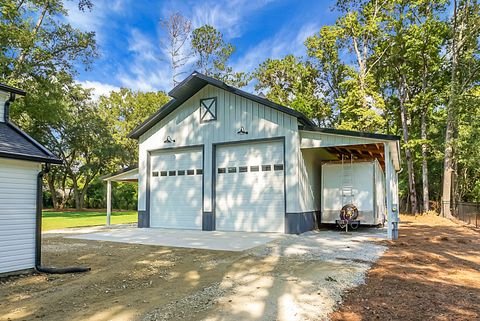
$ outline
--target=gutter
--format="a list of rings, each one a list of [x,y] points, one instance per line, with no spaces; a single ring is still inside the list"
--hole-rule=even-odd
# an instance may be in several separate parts
[[[41,230],[42,226],[42,208],[43,199],[42,197],[43,193],[42,189],[43,185],[43,175],[50,171],[50,164],[46,163],[44,169],[38,173],[37,178],[37,188],[36,211],[36,226],[35,249],[35,268],[38,272],[43,273],[58,274],[75,273],[86,272],[92,270],[88,267],[64,267],[66,268],[48,267],[42,266],[41,261],[41,252],[42,234]]]

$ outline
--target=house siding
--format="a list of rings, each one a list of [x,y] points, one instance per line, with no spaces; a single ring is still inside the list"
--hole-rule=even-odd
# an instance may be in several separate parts
[[[34,267],[35,259],[35,238],[36,216],[36,180],[37,174],[40,170],[40,164],[31,162],[0,158],[0,273],[4,273],[29,269]]]
[[[197,145],[204,144],[204,171],[203,212],[212,212],[212,168],[213,144],[222,143],[285,137],[286,212],[303,212],[299,199],[299,173],[298,168],[300,149],[300,140],[298,130],[298,121],[295,117],[213,86],[207,85],[140,137],[139,142],[139,211],[146,211],[146,195],[147,181],[146,176],[148,151],[164,148]],[[200,123],[199,99],[217,97],[217,120],[209,122]],[[238,135],[238,130],[243,126],[249,135]],[[163,143],[167,136],[173,137],[175,143]]]
[[[321,185],[321,167],[314,151],[312,150],[302,150],[299,154],[299,175],[300,205],[302,212],[317,211],[321,209],[320,205]]]

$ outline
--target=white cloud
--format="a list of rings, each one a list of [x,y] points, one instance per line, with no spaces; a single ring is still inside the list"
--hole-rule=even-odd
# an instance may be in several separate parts
[[[128,50],[133,54],[133,58],[120,72],[117,78],[126,87],[142,91],[167,90],[171,89],[171,72],[169,69],[169,65],[165,58],[165,55],[158,39],[153,39],[147,36],[137,29],[133,29],[130,34],[128,44]]]
[[[307,38],[319,30],[320,25],[313,23],[308,23],[298,29],[292,28],[284,28],[272,37],[264,40],[251,48],[248,51],[245,55],[237,60],[234,65],[235,70],[248,71],[248,72],[252,71],[262,62],[269,58],[272,59],[279,59],[288,54],[292,54],[298,56],[305,54],[305,48],[304,43]]]
[[[96,34],[97,41],[102,42],[105,38],[105,27],[115,21],[112,16],[125,14],[127,5],[130,0],[114,0],[110,1],[95,1],[91,12],[87,9],[83,12],[79,10],[77,1],[69,1],[64,4],[68,12],[68,16],[66,17],[66,21],[75,27],[83,31],[94,31]]]
[[[254,1],[240,0],[223,1],[213,0],[197,1],[193,3],[182,3],[178,1],[172,1],[164,6],[162,14],[166,16],[173,12],[180,12],[191,20],[194,28],[207,24],[214,26],[218,30],[228,39],[236,38],[242,35],[246,22],[251,14],[265,7],[275,0],[258,0]]]
[[[110,84],[98,82],[99,81],[91,81],[87,80],[85,81],[78,81],[76,82],[84,87],[84,88],[88,88],[93,89],[92,93],[93,97],[94,100],[98,100],[99,97],[103,95],[107,95],[112,91],[116,91],[120,90],[120,88],[116,86]]]

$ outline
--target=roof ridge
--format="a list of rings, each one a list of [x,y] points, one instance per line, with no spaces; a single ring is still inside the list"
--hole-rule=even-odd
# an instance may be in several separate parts
[[[170,91],[169,91],[168,95],[172,97],[172,100],[165,104],[156,112],[127,135],[130,138],[138,138],[158,122],[204,87],[209,84],[234,94],[266,106],[288,114],[295,117],[303,124],[309,126],[313,125],[312,121],[309,119],[302,113],[290,107],[284,106],[274,102],[266,98],[245,91],[229,85],[222,81],[195,71],[187,77]],[[196,83],[192,81],[197,79]],[[194,83],[189,84],[191,81]]]

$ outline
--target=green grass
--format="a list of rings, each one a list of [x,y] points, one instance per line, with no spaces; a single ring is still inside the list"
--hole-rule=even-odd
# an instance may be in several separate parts
[[[89,211],[73,212],[67,211],[63,212],[43,211],[42,231],[74,227],[106,225],[106,211]],[[118,224],[133,223],[137,222],[137,211],[124,211],[120,212],[112,212],[111,220],[111,224]]]

